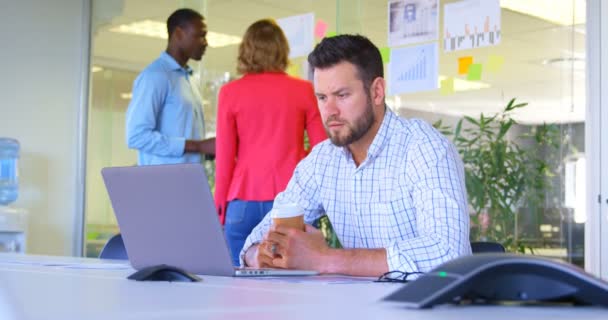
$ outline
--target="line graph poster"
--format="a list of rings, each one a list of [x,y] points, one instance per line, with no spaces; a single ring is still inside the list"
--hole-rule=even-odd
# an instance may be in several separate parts
[[[394,49],[391,50],[391,54],[389,66],[389,95],[426,91],[437,89],[438,83],[438,47],[437,43],[430,43],[430,44]]]
[[[499,0],[467,0],[463,1],[444,5],[444,31],[443,36],[444,50],[448,52],[452,51],[475,48],[493,45],[500,43],[501,37],[501,12]]]
[[[314,43],[314,13],[300,15],[287,17],[276,20],[279,25],[284,32],[289,43],[290,49],[289,59],[302,56],[307,56],[312,51]]]

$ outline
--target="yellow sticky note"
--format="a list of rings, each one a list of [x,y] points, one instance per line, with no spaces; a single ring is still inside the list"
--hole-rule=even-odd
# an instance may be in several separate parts
[[[386,63],[390,61],[390,48],[388,47],[379,48],[383,63]]]
[[[504,63],[504,56],[494,55],[490,55],[486,63],[486,71],[495,73],[501,70],[502,66]]]
[[[440,81],[440,94],[443,95],[448,95],[454,93],[454,79],[452,76]]]
[[[472,64],[469,66],[469,70],[467,76],[467,80],[474,81],[476,81],[481,80],[482,70],[482,64]]]
[[[470,65],[473,64],[473,57],[471,56],[467,56],[465,57],[460,57],[458,60],[458,74],[462,75],[467,74],[468,74]]]
[[[294,77],[302,77],[301,70],[301,64],[299,63],[290,63],[286,71],[288,72],[286,73]]]
[[[326,38],[328,38],[336,36],[338,34],[334,31],[327,31],[325,35]]]

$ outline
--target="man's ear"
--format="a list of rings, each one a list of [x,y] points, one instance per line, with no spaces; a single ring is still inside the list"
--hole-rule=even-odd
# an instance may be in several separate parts
[[[177,28],[176,26],[172,35],[172,38],[176,41],[178,42],[182,40],[184,36],[184,30],[181,26],[177,26]]]
[[[373,105],[380,105],[384,106],[385,96],[386,83],[385,79],[381,77],[378,77],[373,80],[371,85],[370,88],[370,95],[372,102]]]

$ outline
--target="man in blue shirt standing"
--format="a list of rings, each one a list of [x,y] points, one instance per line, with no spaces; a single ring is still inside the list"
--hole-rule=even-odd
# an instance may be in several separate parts
[[[377,276],[390,271],[400,271],[406,274],[426,272],[447,261],[470,253],[469,226],[463,164],[454,145],[426,122],[414,119],[408,120],[398,116],[386,106],[382,59],[378,48],[365,37],[357,35],[341,35],[322,40],[308,57],[314,80],[314,87],[322,119],[329,139],[316,145],[309,155],[298,164],[286,189],[275,198],[275,204],[294,204],[303,209],[306,230],[300,230],[272,224],[271,215],[267,215],[248,237],[241,253],[241,263],[253,267],[272,267],[316,270],[322,273],[334,273],[361,276]],[[324,213],[328,216],[343,247],[338,249],[328,247],[321,232],[309,225]]]
[[[201,163],[201,154],[215,155],[215,138],[204,139],[204,122],[201,96],[192,78],[192,70],[187,64],[189,58],[200,62],[207,46],[207,27],[201,14],[191,9],[179,9],[170,15],[167,21],[168,39],[167,49],[157,59],[144,69],[134,82],[132,99],[127,111],[126,122],[126,137],[128,148],[138,149],[138,165],[145,165],[187,163]]]

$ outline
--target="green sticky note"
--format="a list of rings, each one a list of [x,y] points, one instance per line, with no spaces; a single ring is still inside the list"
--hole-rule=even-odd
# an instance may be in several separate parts
[[[390,60],[390,48],[388,47],[379,48],[383,63],[388,63]]]
[[[496,55],[490,55],[486,63],[486,70],[489,72],[495,73],[500,71],[504,62],[504,56]]]
[[[338,34],[334,31],[327,31],[325,37],[328,38],[336,36]]]
[[[88,232],[86,237],[88,241],[89,240],[95,240],[99,238],[100,233],[98,232]]]
[[[443,95],[448,95],[454,93],[454,79],[452,76],[440,81],[440,94]]]
[[[471,64],[469,67],[468,75],[467,76],[467,80],[474,81],[476,81],[481,80],[482,70],[482,64]]]

